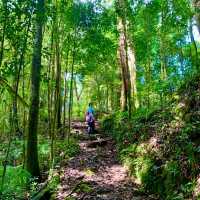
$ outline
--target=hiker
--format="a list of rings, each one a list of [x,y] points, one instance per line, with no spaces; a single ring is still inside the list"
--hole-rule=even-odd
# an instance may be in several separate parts
[[[88,132],[89,134],[94,132],[95,126],[94,110],[92,107],[92,104],[90,103],[86,113],[86,121],[88,124]]]
[[[89,103],[89,106],[87,110],[88,113],[92,113],[94,117],[94,110],[92,106],[92,103]]]
[[[88,132],[89,134],[94,132],[95,124],[95,120],[93,114],[90,112],[91,113],[87,112],[86,115],[86,121],[88,125]]]

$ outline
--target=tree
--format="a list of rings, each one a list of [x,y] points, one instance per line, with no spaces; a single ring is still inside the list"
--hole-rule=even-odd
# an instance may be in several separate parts
[[[37,127],[38,123],[39,101],[40,82],[41,60],[42,40],[43,36],[42,33],[42,29],[44,21],[44,0],[38,0],[38,2],[36,6],[36,18],[34,42],[33,51],[32,61],[31,74],[31,98],[30,102],[29,121],[28,127],[27,146],[27,154],[26,167],[29,172],[34,176],[40,176],[40,172],[38,159],[37,140]]]
[[[116,3],[117,12],[118,16],[118,24],[119,40],[118,53],[119,65],[121,66],[122,86],[121,100],[122,110],[125,111],[129,111],[129,115],[130,117],[131,107],[131,86],[129,70],[128,65],[127,45],[127,30],[126,7],[126,1],[122,0],[118,0]]]

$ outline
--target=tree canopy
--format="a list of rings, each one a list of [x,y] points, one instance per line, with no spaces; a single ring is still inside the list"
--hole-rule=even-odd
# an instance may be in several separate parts
[[[129,130],[138,139],[131,142],[139,145],[140,138],[145,138],[146,133],[151,114],[155,111],[162,113],[157,118],[164,112],[170,116],[169,110],[173,111],[174,101],[178,105],[177,99],[184,99],[184,94],[191,94],[195,100],[189,100],[185,99],[184,104],[196,114],[197,109],[193,110],[192,103],[197,102],[198,90],[195,85],[196,94],[186,93],[187,86],[197,83],[200,66],[200,0],[56,0],[0,0],[0,122],[0,137],[1,141],[0,162],[1,183],[0,196],[11,198],[13,192],[10,184],[14,184],[10,178],[16,167],[20,167],[20,173],[27,173],[25,177],[36,177],[40,180],[48,179],[42,174],[54,168],[60,163],[59,156],[59,149],[66,148],[70,151],[66,153],[70,157],[73,151],[78,153],[74,130],[74,121],[84,121],[87,108],[90,102],[95,109],[95,117],[102,122],[101,128],[105,128],[105,132],[113,122],[111,130],[116,132],[113,137],[121,146],[124,141],[118,141],[122,136],[127,140]],[[187,182],[197,181],[197,173],[194,169],[191,175]],[[191,127],[191,132],[199,129],[188,123],[183,119],[175,124],[184,123]],[[148,185],[147,190],[159,194],[168,190],[150,190]],[[124,122],[124,127],[118,126],[112,120]],[[141,135],[137,136],[137,124],[141,131]],[[179,191],[185,198],[192,196]],[[194,148],[199,148],[199,143],[194,145],[192,140],[191,143]],[[168,124],[163,113],[163,124]],[[179,166],[172,163],[172,169]],[[11,190],[4,190],[8,184]],[[18,198],[20,191],[12,198]],[[174,190],[170,190],[169,200]],[[193,153],[193,162],[197,154]],[[179,184],[172,181],[174,186]],[[174,120],[181,116],[176,117],[175,113]],[[119,151],[123,151],[124,145]],[[173,126],[173,121],[169,126]],[[136,152],[138,147],[134,147]]]

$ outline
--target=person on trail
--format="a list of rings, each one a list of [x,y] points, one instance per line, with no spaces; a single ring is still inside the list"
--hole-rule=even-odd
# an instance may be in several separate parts
[[[89,106],[87,110],[88,113],[92,113],[94,116],[94,110],[91,103],[89,103]]]
[[[95,125],[94,110],[91,104],[92,103],[90,103],[86,113],[86,121],[88,124],[88,132],[89,134],[93,132],[94,132],[95,126]]]

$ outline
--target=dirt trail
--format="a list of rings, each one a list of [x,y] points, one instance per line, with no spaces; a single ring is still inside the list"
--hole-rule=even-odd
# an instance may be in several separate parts
[[[116,148],[114,142],[110,139],[105,136],[101,135],[97,135],[90,138],[86,135],[85,130],[85,126],[79,123],[79,125],[75,124],[74,126],[77,132],[81,135],[79,144],[81,149],[80,154],[69,161],[67,166],[62,169],[61,184],[58,189],[57,196],[58,200],[123,200],[149,200],[153,198],[141,194],[138,190],[137,186],[134,184],[128,176],[127,170],[121,165],[117,159]],[[105,141],[102,144],[101,141]]]

